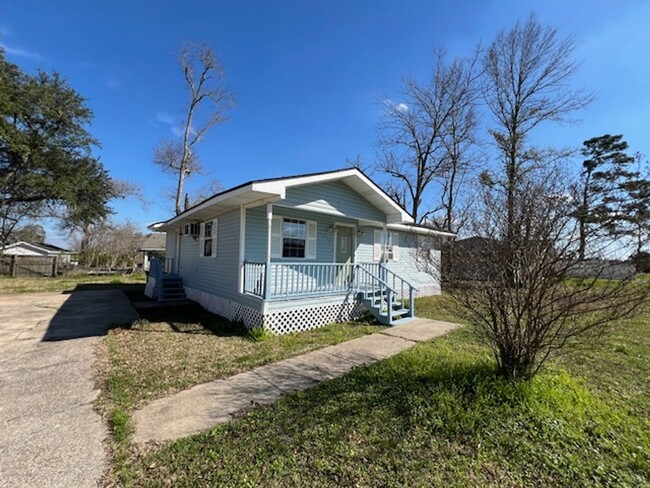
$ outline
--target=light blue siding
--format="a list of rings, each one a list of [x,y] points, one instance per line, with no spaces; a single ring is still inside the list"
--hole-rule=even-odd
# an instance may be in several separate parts
[[[440,293],[440,271],[438,266],[434,266],[432,259],[425,259],[421,252],[418,252],[418,239],[416,234],[398,233],[399,237],[399,250],[398,261],[387,261],[387,267],[392,271],[419,288],[426,294],[436,293]],[[439,251],[433,251],[433,259],[439,261]]]
[[[383,212],[372,204],[343,182],[337,181],[335,182],[318,183],[287,189],[286,198],[280,204],[285,206],[303,210],[325,213],[339,216],[365,220],[385,221],[386,217]]]
[[[413,285],[429,292],[433,291],[439,294],[440,286],[440,274],[439,267],[433,264],[440,261],[440,254],[439,247],[432,252],[432,259],[425,259],[418,250],[418,235],[401,232],[397,232],[399,242],[398,259],[394,261],[388,261],[387,268],[402,277]],[[363,228],[363,234],[359,238],[359,243],[357,249],[357,262],[375,262],[374,257],[374,227]]]
[[[169,259],[174,259],[176,255],[176,231],[167,231],[166,234],[166,238],[165,257]]]
[[[273,214],[277,216],[313,221],[317,224],[316,259],[272,258],[273,263],[299,262],[304,263],[331,263],[335,261],[335,226],[343,224],[355,226],[355,262],[360,263],[374,262],[374,232],[378,227],[358,226],[358,220],[385,222],[385,216],[382,212],[342,182],[329,182],[288,189],[286,199],[273,203]],[[261,311],[262,300],[239,293],[239,260],[240,212],[239,208],[218,216],[217,242],[217,256],[213,258],[199,257],[199,237],[180,236],[180,248],[179,273],[186,287],[201,291],[246,305]],[[433,290],[439,290],[439,274],[417,254],[417,236],[407,233],[399,233],[399,259],[388,263],[388,268],[418,287],[426,288],[429,293]],[[246,209],[244,257],[246,261],[266,262],[267,232],[266,204]],[[335,302],[350,300],[350,296],[343,295],[338,298],[331,296],[299,301],[293,300],[271,302],[268,306],[274,310],[319,304],[324,300]],[[175,258],[175,235],[171,231],[167,237],[167,257]],[[304,285],[306,276],[292,271],[291,276],[287,275],[287,286],[294,282]],[[270,276],[272,282],[276,276]]]
[[[334,231],[329,229],[337,224],[355,225],[355,220],[343,217],[339,217],[321,214],[274,205],[272,213],[276,216],[315,221],[317,225],[316,259],[301,259],[291,258],[290,261],[311,262],[334,262]],[[267,236],[266,206],[259,206],[247,210],[246,221],[245,257],[247,261],[266,262]],[[282,258],[273,258],[272,262],[281,262],[287,260]]]
[[[247,209],[246,213],[245,244],[245,259],[249,261],[266,262],[267,237],[266,204],[256,207]]]
[[[180,268],[179,273],[185,286],[198,290],[203,291],[227,298],[238,298],[239,243],[239,210],[233,210],[217,217],[218,221],[217,236],[217,257],[199,257],[199,237],[182,236],[180,248]]]

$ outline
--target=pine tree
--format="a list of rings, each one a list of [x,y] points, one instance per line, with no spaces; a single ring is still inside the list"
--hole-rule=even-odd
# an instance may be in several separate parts
[[[585,158],[583,166],[580,201],[576,210],[575,215],[579,223],[579,256],[581,260],[585,258],[588,238],[593,232],[604,232],[611,235],[622,232],[622,225],[625,221],[624,212],[625,206],[629,204],[632,197],[626,189],[632,181],[639,178],[639,172],[632,169],[635,158],[627,153],[628,143],[624,141],[622,135],[614,135],[607,134],[584,141],[583,145],[582,154]]]

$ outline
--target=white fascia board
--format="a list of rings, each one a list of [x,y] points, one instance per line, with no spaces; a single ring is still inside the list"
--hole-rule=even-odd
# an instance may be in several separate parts
[[[399,224],[388,224],[387,226],[389,230],[395,230],[399,231],[431,236],[456,237],[456,234],[447,232],[439,231],[423,227],[407,225]]]
[[[400,206],[391,198],[387,195],[371,180],[359,171],[353,170],[355,175],[359,178],[368,186],[373,190],[385,201],[392,207],[393,207],[400,216],[401,222],[408,223],[413,223],[414,221],[413,217]]]
[[[260,192],[273,194],[266,198],[284,198],[284,192],[278,192],[270,186],[260,187],[259,184],[251,183],[252,184],[223,193],[211,198],[181,214],[167,221],[157,224],[156,229],[160,230],[169,229],[176,224],[190,220],[193,215],[200,211],[225,202],[229,200],[249,193]]]
[[[149,224],[146,228],[152,231],[156,231],[165,224],[163,223],[165,222],[154,222],[156,223]]]

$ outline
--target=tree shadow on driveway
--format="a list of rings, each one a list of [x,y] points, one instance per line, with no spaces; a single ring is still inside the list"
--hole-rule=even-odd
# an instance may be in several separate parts
[[[70,292],[65,292],[70,295],[57,309],[49,322],[42,341],[58,341],[105,335],[109,328],[118,325],[129,324],[138,319],[139,315],[130,302],[121,288],[97,288],[87,285],[83,285]]]

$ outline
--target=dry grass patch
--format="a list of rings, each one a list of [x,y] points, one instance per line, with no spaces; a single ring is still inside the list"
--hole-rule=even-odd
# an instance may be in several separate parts
[[[4,276],[0,277],[0,294],[28,293],[37,292],[57,292],[114,288],[126,289],[137,286],[141,287],[145,282],[145,275],[141,273],[129,275],[114,275],[98,276],[82,274],[57,277],[39,277],[29,278],[19,277],[15,278]]]
[[[146,402],[190,387],[194,385],[231,375],[292,356],[345,341],[381,330],[382,326],[362,322],[332,325],[306,332],[281,336],[271,336],[256,341],[242,325],[233,323],[205,311],[197,305],[145,309],[139,312],[146,317],[125,328],[117,328],[108,333],[105,350],[108,357],[109,368],[105,381],[106,393],[111,402],[127,409],[132,409]]]

